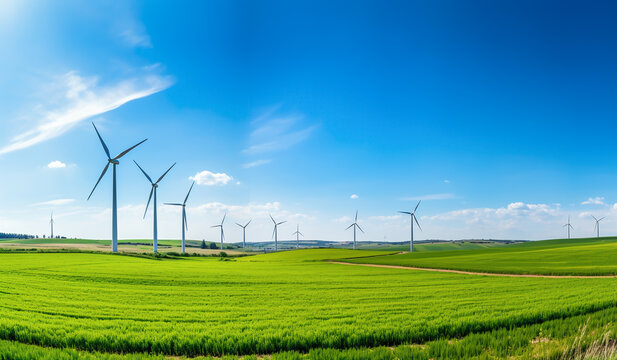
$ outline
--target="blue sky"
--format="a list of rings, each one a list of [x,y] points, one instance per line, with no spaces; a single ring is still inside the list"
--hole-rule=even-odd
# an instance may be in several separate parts
[[[492,238],[537,239],[562,236],[567,215],[572,216],[575,237],[593,234],[591,215],[607,216],[602,231],[617,233],[617,151],[611,143],[617,130],[617,47],[616,3],[612,2],[456,1],[413,1],[393,2],[273,1],[145,2],[10,1],[0,3],[0,109],[0,167],[0,230],[43,234],[50,210],[56,212],[57,232],[71,237],[110,238],[111,177],[106,177],[89,202],[85,200],[106,161],[90,122],[94,121],[115,154],[144,138],[150,139],[123,159],[119,169],[120,238],[151,237],[151,216],[141,219],[150,186],[131,161],[136,160],[155,177],[175,161],[179,162],[159,188],[159,201],[180,201],[194,178],[199,180],[188,209],[189,238],[215,240],[218,230],[209,228],[229,211],[228,241],[240,240],[240,231],[233,223],[255,218],[248,240],[268,240],[272,231],[268,213],[287,221],[290,235],[298,222],[307,238],[345,240],[352,235],[344,230],[357,208],[366,233],[361,240],[406,240],[410,222],[395,212],[413,207],[422,198],[419,216],[423,229],[418,238]],[[177,239],[180,230],[178,209],[160,208],[160,236]]]

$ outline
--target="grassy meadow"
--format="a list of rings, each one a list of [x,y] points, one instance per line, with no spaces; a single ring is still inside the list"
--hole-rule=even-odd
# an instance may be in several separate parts
[[[617,318],[617,279],[576,279],[504,278],[340,265],[323,261],[327,259],[369,262],[398,257],[391,251],[355,251],[343,249],[316,249],[292,251],[236,258],[202,258],[156,259],[88,253],[0,253],[0,360],[4,353],[45,354],[51,358],[125,358],[147,358],[153,356],[254,356],[267,354],[277,358],[358,358],[367,357],[423,359],[434,358],[434,352],[466,354],[470,357],[504,354],[505,349],[493,349],[491,344],[512,336],[518,343],[509,346],[522,356],[539,349],[530,341],[540,335],[546,354],[562,351],[589,317],[598,331]],[[487,250],[455,251],[463,256]]]
[[[358,260],[349,260],[353,262],[416,267],[449,269],[478,272],[526,274],[563,275],[617,275],[617,238],[611,237],[581,239],[536,241],[484,249],[453,251],[420,252],[408,253]]]

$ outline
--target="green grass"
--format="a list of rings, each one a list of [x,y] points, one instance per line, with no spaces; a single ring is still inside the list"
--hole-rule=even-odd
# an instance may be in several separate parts
[[[588,239],[553,240],[530,242],[487,249],[455,251],[423,252],[418,252],[379,257],[363,260],[350,260],[350,262],[361,262],[365,263],[417,267],[453,269],[466,271],[523,274],[572,275],[617,275],[617,238],[592,238]]]
[[[414,246],[414,252],[440,251],[457,250],[472,250],[506,246],[510,244],[505,242],[489,241],[481,241],[473,240],[471,241],[459,241],[437,242],[426,242],[416,243]],[[373,244],[375,243],[364,244],[360,241],[358,248],[364,250],[378,250],[401,251],[409,251],[409,243],[403,243],[405,244],[397,243],[392,244],[382,243]]]
[[[322,348],[341,349],[392,346],[463,337],[472,333],[515,328],[614,308],[617,304],[616,279],[489,278],[476,276],[348,266],[327,263],[318,260],[380,255],[384,252],[336,249],[294,251],[221,261],[209,258],[153,259],[95,254],[0,254],[0,339],[53,348],[108,353],[140,353],[176,355],[268,354],[286,352],[281,358],[298,353],[335,351]],[[326,354],[321,358],[336,357]]]

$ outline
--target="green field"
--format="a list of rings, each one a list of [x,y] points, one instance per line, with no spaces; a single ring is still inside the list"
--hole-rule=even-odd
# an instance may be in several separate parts
[[[479,241],[453,241],[431,242],[420,242],[414,244],[414,251],[417,252],[438,251],[461,250],[468,250],[483,249],[510,245],[504,242],[490,241]],[[409,243],[406,242],[402,244],[399,243],[393,244],[382,243],[378,244],[367,243],[358,242],[358,248],[362,250],[378,250],[401,251],[409,251]]]
[[[591,238],[589,239],[553,240],[531,242],[471,251],[466,250],[458,251],[420,252],[409,253],[373,258],[365,260],[349,260],[353,262],[431,268],[438,268],[480,272],[523,274],[568,275],[617,275],[617,238]]]
[[[326,358],[394,357],[428,359],[434,350],[486,356],[499,350],[477,344],[496,342],[502,337],[517,339],[520,343],[510,345],[523,357],[538,348],[526,339],[548,330],[550,321],[564,322],[553,327],[550,344],[551,351],[563,351],[564,339],[572,339],[581,323],[588,317],[597,318],[595,324],[600,328],[617,318],[617,279],[576,279],[504,278],[350,266],[329,263],[321,260],[363,257],[362,262],[396,258],[391,252],[324,249],[292,251],[224,260],[213,258],[156,259],[81,253],[0,253],[0,341],[0,354],[19,352],[37,354],[27,358],[41,358],[41,352],[50,358],[101,357],[114,353],[135,354],[133,358],[147,357],[153,354],[187,356],[253,355],[272,354],[277,358],[297,358],[303,356]],[[462,256],[487,250],[454,251]]]

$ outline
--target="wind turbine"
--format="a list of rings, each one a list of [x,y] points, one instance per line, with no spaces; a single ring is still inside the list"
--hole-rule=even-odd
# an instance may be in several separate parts
[[[108,159],[108,161],[94,187],[88,197],[88,201],[101,180],[107,171],[111,163],[113,171],[112,217],[112,251],[117,252],[118,239],[117,228],[117,202],[116,179],[116,167],[119,163],[119,159],[121,158],[133,149],[147,140],[145,139],[133,146],[122,152],[113,158],[112,159],[108,148],[103,140],[94,123],[92,123]]]
[[[165,203],[165,205],[180,206],[182,207],[182,253],[186,252],[185,251],[185,230],[188,230],[188,226],[186,216],[186,203],[190,194],[195,183],[196,182],[193,182],[185,198],[183,203]]]
[[[145,218],[150,202],[154,195],[153,212],[153,252],[157,252],[158,248],[158,238],[157,215],[157,190],[159,182],[163,179],[166,175],[176,164],[175,162],[164,174],[160,176],[156,182],[153,182],[149,175],[145,172],[141,166],[134,160],[134,161],[137,166],[142,172],[151,184],[152,187],[144,214],[142,218]]]
[[[246,227],[249,225],[252,220],[250,220],[244,225],[242,225],[238,223],[235,223],[242,228],[243,232],[243,249],[245,249],[246,245],[246,236],[245,238],[246,232]]]
[[[570,223],[570,216],[568,216],[568,222],[562,226],[567,228],[567,231],[568,239],[570,239],[570,232],[571,228],[573,231],[573,228],[571,224]]]
[[[54,223],[53,216],[53,210],[51,213],[50,225],[51,227],[51,234],[50,238],[54,239],[53,230]]]
[[[591,215],[595,221],[595,225],[594,230],[598,231],[597,232],[597,236],[599,239],[600,229],[600,221],[601,221],[606,218],[604,217],[603,217],[599,219],[598,220],[595,216]]]
[[[221,246],[221,250],[223,250],[223,246],[224,234],[223,226],[226,216],[226,212],[223,217],[221,223],[218,225],[211,226],[212,228],[219,227],[220,227],[220,236]]]
[[[284,221],[277,223],[271,215],[270,216],[270,217],[274,224],[273,236],[275,240],[275,251],[278,251],[278,226],[286,222],[287,221]]]
[[[297,250],[299,247],[299,236],[303,236],[304,238],[304,235],[300,232],[299,231],[299,223],[297,226],[297,231],[292,234],[292,235],[296,235],[296,241],[297,239],[296,248]]]
[[[360,230],[363,234],[364,232],[358,224],[357,222],[358,212],[357,210],[355,216],[354,220],[354,224],[353,222],[349,227],[344,230],[346,230],[352,227],[353,227],[353,232],[354,238],[353,247],[354,251],[356,248],[356,228]]]
[[[406,214],[410,215],[411,227],[410,248],[410,252],[413,252],[413,238],[414,222],[415,222],[420,230],[422,230],[417,220],[415,213],[420,204],[421,200],[420,200],[412,212],[400,211],[399,212],[399,213]]]

